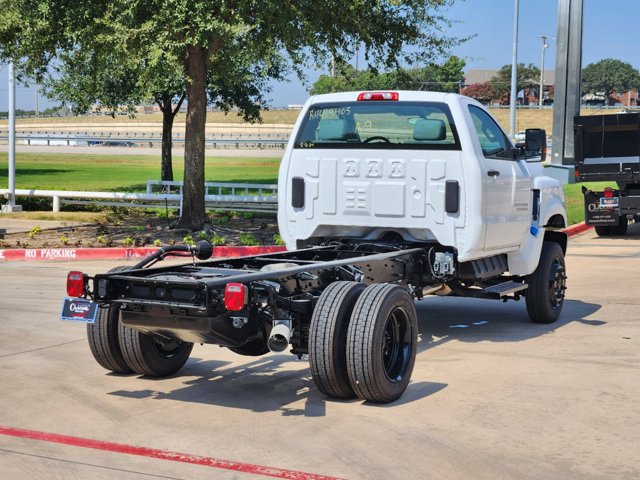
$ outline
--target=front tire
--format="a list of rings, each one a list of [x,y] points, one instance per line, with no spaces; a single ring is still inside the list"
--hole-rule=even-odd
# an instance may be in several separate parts
[[[365,288],[365,285],[353,282],[341,281],[333,283],[323,291],[314,309],[311,321],[309,336],[309,352],[310,370],[315,384],[322,393],[330,397],[348,399],[356,396],[349,380],[347,369],[346,348],[348,327],[352,312],[357,299]]]
[[[566,270],[563,250],[560,245],[554,242],[544,241],[538,266],[534,272],[527,278],[528,287],[525,296],[527,310],[530,318],[533,322],[546,324],[554,322],[559,318],[564,302],[566,286]]]
[[[348,331],[347,356],[348,373],[352,388],[359,398],[380,403],[389,403],[399,398],[405,390],[409,382],[415,361],[417,342],[417,316],[413,300],[405,288],[397,285],[385,284],[375,284],[366,288],[355,305]]]
[[[163,343],[152,336],[144,334],[120,323],[119,328],[119,338],[124,358],[131,369],[136,373],[156,377],[165,377],[176,373],[186,363],[194,344],[175,340]]]
[[[98,307],[97,317],[95,323],[91,324],[87,324],[87,338],[92,355],[100,366],[115,373],[125,374],[132,373],[132,370],[127,363],[122,352],[119,341],[119,313],[117,304],[106,307]],[[116,272],[126,270],[130,268],[126,266],[119,266],[110,270],[110,272]]]
[[[594,226],[597,235],[601,237],[608,236],[612,235],[611,231],[611,227],[609,226]]]

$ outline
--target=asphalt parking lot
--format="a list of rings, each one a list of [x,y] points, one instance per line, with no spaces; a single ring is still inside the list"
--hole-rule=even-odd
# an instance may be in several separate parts
[[[115,266],[114,261],[72,262],[9,262],[0,264],[0,471],[5,479],[113,479],[166,478],[176,479],[323,478],[374,479],[577,479],[640,479],[640,401],[640,300],[635,289],[640,270],[640,225],[632,225],[626,237],[600,239],[591,231],[571,239],[567,259],[569,295],[559,322],[549,326],[529,323],[523,302],[506,303],[468,299],[430,298],[418,304],[420,343],[411,385],[398,402],[382,406],[359,401],[327,401],[312,384],[307,362],[290,355],[269,354],[260,358],[241,357],[217,346],[195,346],[191,358],[179,376],[160,380],[110,374],[94,362],[85,339],[84,326],[58,320],[68,269],[97,273]]]

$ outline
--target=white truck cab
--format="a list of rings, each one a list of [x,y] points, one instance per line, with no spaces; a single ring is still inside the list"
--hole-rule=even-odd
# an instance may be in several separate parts
[[[559,182],[545,176],[540,160],[526,159],[484,107],[472,99],[457,94],[432,92],[394,91],[390,92],[350,92],[313,96],[306,102],[296,123],[280,167],[279,189],[283,198],[279,207],[280,232],[289,249],[301,248],[333,239],[357,238],[371,241],[396,238],[405,242],[435,242],[454,248],[460,263],[506,253],[510,274],[529,275],[536,267],[544,238],[544,226],[565,227],[566,223],[563,194]]]

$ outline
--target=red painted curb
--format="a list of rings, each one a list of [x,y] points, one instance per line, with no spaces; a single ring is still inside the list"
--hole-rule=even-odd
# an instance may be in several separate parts
[[[296,480],[341,480],[339,478],[296,471],[238,462],[208,457],[142,447],[83,438],[17,428],[0,425],[0,435],[3,435],[79,447],[171,461],[251,474],[281,479]]]
[[[563,230],[566,232],[569,237],[572,237],[585,232],[593,228],[592,226],[588,225],[584,222],[580,222],[580,223],[572,225]]]
[[[0,261],[67,260],[129,259],[134,258],[144,258],[159,249],[155,247],[144,247],[142,248],[81,248],[27,249],[0,249]],[[256,255],[278,252],[286,250],[284,246],[214,246],[212,258],[223,258]]]

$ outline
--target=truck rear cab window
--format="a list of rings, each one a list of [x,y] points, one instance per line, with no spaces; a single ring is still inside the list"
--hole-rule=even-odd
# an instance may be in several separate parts
[[[469,105],[469,110],[480,144],[483,154],[487,158],[512,159],[511,144],[493,118],[483,110],[473,105]]]
[[[448,106],[444,103],[432,102],[398,102],[371,101],[367,102],[350,102],[330,104],[318,104],[311,106],[306,113],[294,146],[298,149],[313,148],[332,149],[419,149],[442,150],[460,150],[459,138]]]

